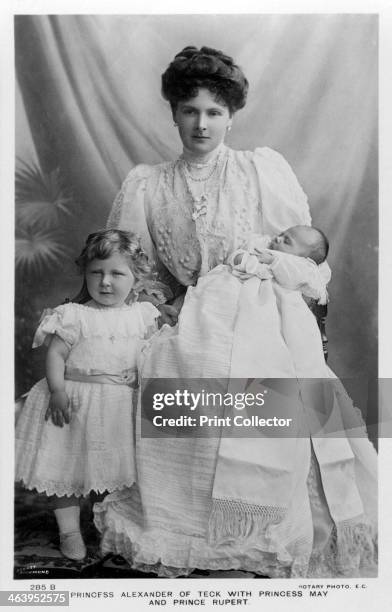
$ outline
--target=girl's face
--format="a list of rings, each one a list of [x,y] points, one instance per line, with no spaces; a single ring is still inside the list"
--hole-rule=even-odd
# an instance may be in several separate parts
[[[115,308],[124,305],[125,301],[129,294],[135,282],[135,278],[129,266],[125,257],[116,251],[108,259],[93,259],[87,266],[85,275],[88,292],[93,301],[98,305]]]
[[[185,149],[193,153],[199,154],[205,154],[214,150],[217,146],[223,142],[227,129],[232,124],[232,119],[228,107],[217,102],[212,93],[208,89],[200,88],[196,96],[186,101],[180,101],[174,113],[174,119],[178,126],[180,136]]]

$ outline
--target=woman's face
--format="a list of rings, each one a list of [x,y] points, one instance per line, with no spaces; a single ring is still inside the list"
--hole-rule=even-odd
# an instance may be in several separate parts
[[[207,89],[201,88],[195,97],[185,101],[180,101],[174,113],[174,118],[179,130],[179,134],[185,149],[193,153],[200,154],[205,154],[214,150],[217,146],[223,142],[228,126],[231,126],[232,120],[228,107],[217,102],[213,94]]]

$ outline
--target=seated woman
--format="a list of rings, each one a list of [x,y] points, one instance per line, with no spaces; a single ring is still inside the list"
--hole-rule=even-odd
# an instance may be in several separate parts
[[[325,481],[330,490],[325,492],[320,475],[320,466],[308,437],[295,446],[287,444],[286,462],[291,455],[290,482],[292,495],[274,498],[274,487],[264,487],[265,482],[255,469],[249,472],[251,489],[267,491],[264,500],[256,500],[257,511],[263,519],[245,535],[230,535],[221,539],[211,537],[210,521],[214,513],[217,470],[224,438],[180,438],[148,439],[139,435],[136,444],[138,483],[128,490],[108,497],[96,509],[95,521],[102,534],[102,550],[123,555],[135,568],[165,576],[188,575],[195,569],[242,569],[270,576],[332,576],[369,574],[374,570],[373,543],[376,515],[374,451],[370,446],[355,448],[362,440],[349,439],[352,452],[346,454],[345,467],[358,475],[358,496],[353,500],[330,489],[334,486],[333,477]],[[229,150],[223,143],[226,132],[231,129],[235,113],[245,105],[248,83],[241,70],[230,57],[214,49],[187,47],[175,57],[162,77],[162,92],[170,104],[183,146],[183,153],[177,160],[152,166],[138,165],[129,173],[115,202],[108,226],[132,230],[140,234],[143,247],[156,266],[159,282],[145,298],[154,300],[167,322],[176,322],[184,296],[184,290],[209,277],[209,272],[224,262],[237,249],[247,248],[252,234],[279,234],[293,225],[311,225],[307,199],[288,163],[276,152],[266,147],[253,152]],[[268,378],[273,370],[271,358],[260,359],[261,339],[272,326],[268,310],[260,316],[249,310],[249,319],[255,322],[250,332],[246,320],[238,337],[249,353],[256,355],[269,371],[257,372],[257,377]],[[197,355],[197,346],[204,343],[196,334],[193,341],[193,358],[210,363],[205,353]],[[213,337],[214,329],[202,319],[198,330],[206,337]],[[246,510],[248,502],[240,490],[238,500]],[[242,312],[256,307],[251,298]],[[212,291],[205,308],[213,309]],[[334,458],[322,465],[325,474]],[[215,376],[209,369],[203,376]],[[287,377],[296,375],[292,367]],[[220,298],[219,309],[226,304]],[[284,449],[286,441],[279,440]]]

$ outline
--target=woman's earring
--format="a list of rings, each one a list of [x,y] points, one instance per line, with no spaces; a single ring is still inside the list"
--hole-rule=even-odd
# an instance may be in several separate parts
[[[227,132],[230,132],[232,127],[233,126],[229,125],[227,127]]]
[[[178,127],[178,124],[175,122],[173,123],[174,127]]]

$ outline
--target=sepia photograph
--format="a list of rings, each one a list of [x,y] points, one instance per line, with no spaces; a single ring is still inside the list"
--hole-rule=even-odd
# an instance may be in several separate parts
[[[15,590],[23,590],[23,581],[125,579],[206,579],[217,588],[236,580],[263,593],[282,583],[300,598],[299,584],[375,579],[378,573],[379,327],[379,16],[375,13],[48,14],[13,15],[15,110],[14,213],[15,224],[14,373],[15,426],[12,572]],[[201,605],[196,601],[183,595],[183,605]],[[214,605],[234,605],[219,595]]]

